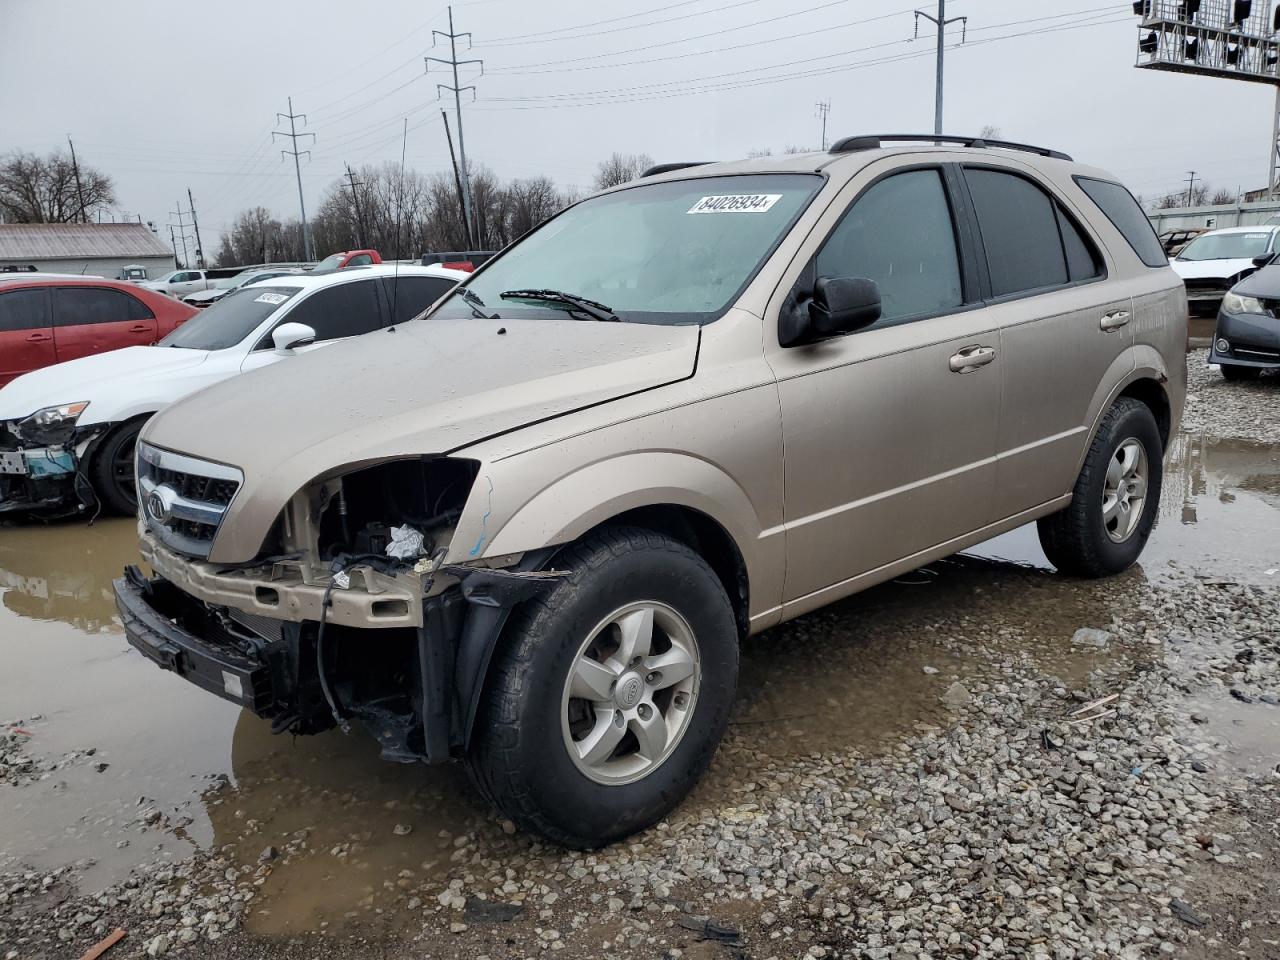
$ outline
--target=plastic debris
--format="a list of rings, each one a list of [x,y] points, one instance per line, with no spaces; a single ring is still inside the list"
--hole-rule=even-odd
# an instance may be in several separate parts
[[[391,526],[391,539],[384,551],[388,556],[400,559],[412,559],[421,556],[424,552],[424,534],[410,526]]]
[[[96,960],[100,957],[108,950],[126,936],[126,931],[122,928],[116,928],[115,930],[92,947],[82,956],[81,960]]]

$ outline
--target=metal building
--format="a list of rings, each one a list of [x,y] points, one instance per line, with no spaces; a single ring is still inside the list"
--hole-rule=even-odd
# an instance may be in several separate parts
[[[0,224],[0,271],[9,266],[25,267],[34,266],[40,271],[104,276],[112,279],[125,266],[140,265],[146,269],[148,278],[155,278],[177,267],[173,253],[146,225],[137,223],[84,224],[78,223]]]

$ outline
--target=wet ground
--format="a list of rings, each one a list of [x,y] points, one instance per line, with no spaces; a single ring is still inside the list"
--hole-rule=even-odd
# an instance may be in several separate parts
[[[410,928],[413,914],[402,891],[456,868],[460,837],[479,837],[490,852],[537,856],[538,845],[508,833],[472,792],[461,769],[385,764],[364,736],[335,733],[301,739],[271,735],[267,724],[151,666],[126,645],[114,615],[109,582],[135,557],[133,521],[111,520],[96,523],[0,527],[0,723],[21,722],[30,753],[48,758],[77,754],[42,781],[3,791],[0,858],[45,870],[78,861],[81,891],[104,890],[159,854],[179,862],[196,851],[227,846],[234,861],[248,866],[292,835],[307,838],[264,881],[244,924],[250,935],[359,931],[376,935]],[[738,703],[720,761],[674,819],[742,816],[745,786],[782,762],[837,747],[869,754],[892,749],[899,738],[944,722],[951,707],[938,694],[976,668],[952,645],[930,645],[929,633],[942,617],[961,622],[999,608],[1012,637],[1030,632],[1040,640],[1033,648],[1010,641],[1007,657],[1074,688],[1110,658],[1149,655],[1072,641],[1081,626],[1106,627],[1133,592],[1183,573],[1235,583],[1280,587],[1280,446],[1184,434],[1175,441],[1157,528],[1139,566],[1103,589],[1062,580],[1051,572],[1029,527],[749,641],[744,648]],[[1243,771],[1275,764],[1280,735],[1280,708],[1261,711],[1219,696],[1194,702],[1232,765]],[[1192,660],[1201,654],[1179,647],[1176,641],[1148,656]]]

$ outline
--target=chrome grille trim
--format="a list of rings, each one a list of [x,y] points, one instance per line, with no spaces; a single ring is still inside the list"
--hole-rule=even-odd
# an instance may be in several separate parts
[[[173,550],[194,558],[206,558],[226,511],[243,483],[243,472],[236,468],[176,453],[144,443],[139,443],[136,463],[140,513],[149,530]]]

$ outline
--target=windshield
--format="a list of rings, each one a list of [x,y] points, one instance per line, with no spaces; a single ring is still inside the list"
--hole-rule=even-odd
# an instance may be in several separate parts
[[[818,175],[767,174],[696,179],[643,185],[586,200],[564,212],[509,250],[466,284],[472,304],[459,295],[448,298],[432,316],[463,319],[479,313],[515,318],[565,318],[567,304],[541,299],[503,299],[502,293],[522,290],[555,291],[606,306],[623,321],[662,324],[708,324],[729,308],[824,181]],[[484,307],[472,310],[476,297],[483,301]]]
[[[217,280],[214,284],[212,288],[220,290],[234,289],[243,284],[247,278],[247,274],[243,274]]]
[[[346,255],[345,251],[328,256],[314,267],[312,272],[328,271],[337,269],[342,262]]]
[[[206,350],[217,350],[229,348],[242,342],[268,317],[300,291],[298,287],[267,287],[256,285],[231,292],[177,328],[159,342],[159,346]]]
[[[1251,259],[1266,253],[1272,236],[1270,231],[1208,234],[1199,237],[1187,245],[1178,255],[1177,259],[1185,261],[1199,261],[1229,259]]]

